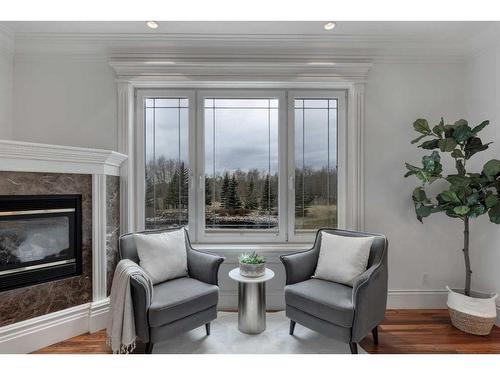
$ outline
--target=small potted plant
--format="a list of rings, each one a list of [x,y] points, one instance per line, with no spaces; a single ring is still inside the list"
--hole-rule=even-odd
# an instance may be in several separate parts
[[[422,158],[422,168],[406,163],[407,172],[404,177],[414,175],[421,184],[414,189],[412,196],[417,218],[422,222],[423,218],[435,213],[443,212],[449,217],[461,220],[464,226],[463,237],[463,252],[465,268],[465,288],[460,290],[448,288],[448,306],[452,324],[461,330],[475,335],[486,335],[490,333],[496,318],[495,294],[481,293],[471,290],[471,264],[469,252],[469,221],[487,213],[493,224],[500,224],[500,160],[492,159],[485,163],[482,170],[468,171],[468,161],[474,155],[487,149],[490,143],[483,143],[477,134],[490,123],[486,120],[474,127],[470,127],[467,121],[462,119],[446,126],[443,120],[431,129],[426,119],[417,119],[412,126],[421,135],[410,143],[414,144],[428,138],[417,147],[427,150],[433,150],[431,154]],[[448,175],[444,174],[441,162],[441,154],[451,156],[455,163],[456,172]],[[424,187],[440,180],[444,189],[434,198],[428,196]]]
[[[259,277],[265,275],[266,263],[266,258],[258,254],[255,251],[251,253],[244,253],[240,255],[239,260],[239,270],[241,275],[247,277]]]

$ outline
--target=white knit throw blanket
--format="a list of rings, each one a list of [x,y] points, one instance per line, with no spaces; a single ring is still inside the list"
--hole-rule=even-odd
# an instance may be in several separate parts
[[[107,329],[107,341],[114,353],[130,353],[135,347],[136,336],[134,314],[131,292],[130,279],[132,277],[140,282],[146,287],[147,293],[147,304],[149,305],[152,299],[153,287],[152,281],[145,271],[134,262],[128,259],[123,259],[118,264],[115,271],[112,284],[110,299],[110,310]]]

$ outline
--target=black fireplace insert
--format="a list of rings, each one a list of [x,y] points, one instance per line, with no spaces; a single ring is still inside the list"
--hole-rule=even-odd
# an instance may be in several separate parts
[[[12,289],[82,274],[82,226],[81,195],[10,195],[0,197],[0,291]]]

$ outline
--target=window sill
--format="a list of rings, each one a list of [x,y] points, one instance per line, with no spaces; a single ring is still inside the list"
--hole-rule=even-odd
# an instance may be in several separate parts
[[[306,250],[311,249],[313,242],[309,243],[257,243],[237,244],[223,243],[225,244],[205,243],[192,243],[192,247],[197,250],[212,252],[222,251],[223,252],[241,252],[256,251],[260,253],[279,253]]]

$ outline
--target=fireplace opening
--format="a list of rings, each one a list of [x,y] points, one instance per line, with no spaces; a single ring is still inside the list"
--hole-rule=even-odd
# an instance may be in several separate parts
[[[81,219],[81,195],[39,195],[35,196],[18,195],[14,196],[0,196],[0,291],[26,286],[82,274],[82,261],[81,238],[82,228]]]

